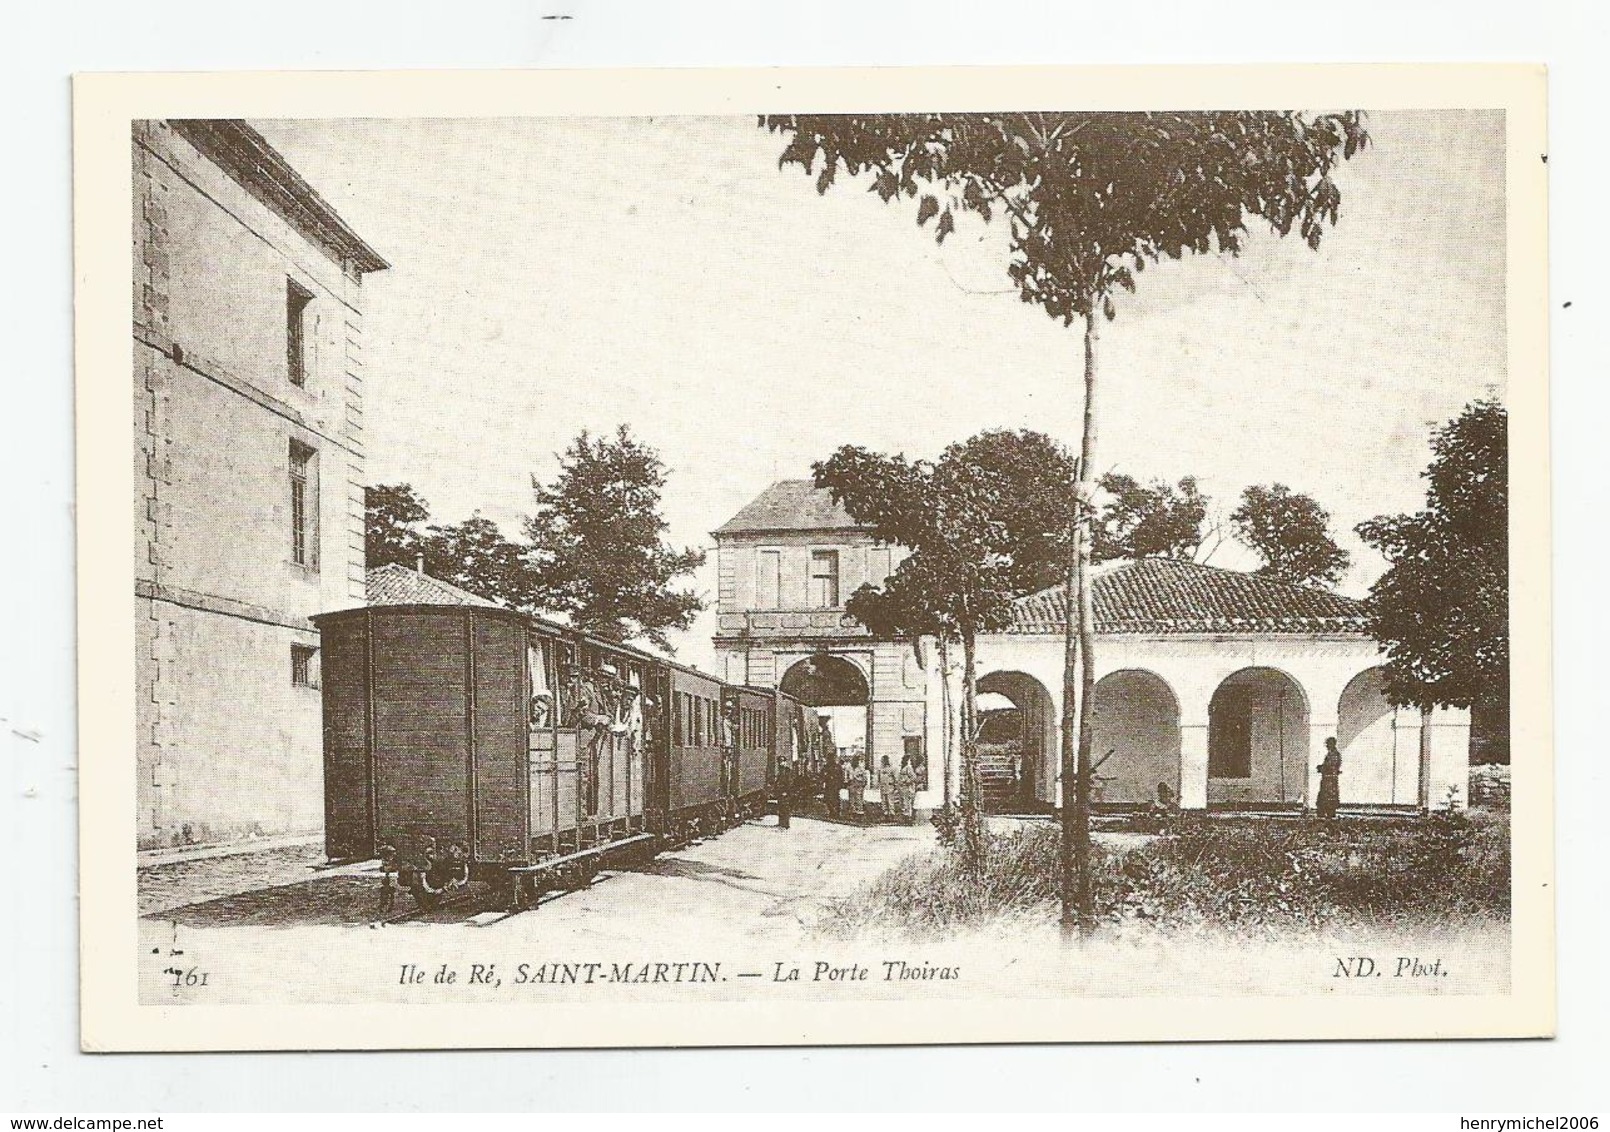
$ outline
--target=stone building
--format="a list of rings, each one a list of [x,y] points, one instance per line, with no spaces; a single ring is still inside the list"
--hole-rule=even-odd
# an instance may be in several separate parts
[[[1163,559],[1101,564],[1093,577],[1098,677],[1093,705],[1098,803],[1117,807],[1166,803],[1189,809],[1302,809],[1315,804],[1325,739],[1335,737],[1343,757],[1343,804],[1385,810],[1463,805],[1468,796],[1469,712],[1444,709],[1429,715],[1390,706],[1382,694],[1380,647],[1367,633],[1361,603],[1344,596],[1249,574]],[[878,545],[807,480],[775,484],[716,531],[719,578],[717,646],[729,681],[784,688],[809,704],[867,704],[866,745],[875,759],[921,746],[937,769],[945,747],[943,682],[932,642],[876,642],[843,611],[843,600],[864,582],[881,583],[900,561],[901,550]],[[1043,810],[1060,802],[1060,738],[1066,599],[1060,587],[1017,600],[1008,629],[980,636],[977,647],[978,689],[1014,706],[1019,729],[1009,767],[1008,809]],[[960,704],[959,657],[953,655],[948,702]],[[937,805],[942,784],[934,776],[918,805]]]
[[[791,480],[774,484],[715,531],[718,567],[718,632],[714,641],[721,664],[718,674],[729,682],[784,689],[804,702],[832,712],[835,741],[842,752],[865,751],[874,767],[885,754],[897,766],[903,753],[922,752],[936,769],[940,713],[932,657],[903,642],[878,642],[845,611],[845,602],[862,584],[881,584],[905,555],[901,548],[879,544],[811,481]],[[935,804],[941,790],[935,769],[918,805]]]
[[[317,832],[323,820],[318,639],[308,615],[364,601],[362,287],[364,276],[388,266],[259,134],[241,121],[136,121],[132,131],[133,223],[133,384],[138,840],[145,847]]]
[[[1362,604],[1346,596],[1250,574],[1164,558],[1099,564],[1092,578],[1097,667],[1092,758],[1098,762],[1095,801],[1112,805],[1139,805],[1166,799],[1188,809],[1301,809],[1315,805],[1326,738],[1336,738],[1343,759],[1342,804],[1382,810],[1436,808],[1468,801],[1469,712],[1445,708],[1424,717],[1418,710],[1395,708],[1384,698],[1380,647],[1368,634]],[[1021,786],[1028,804],[1057,802],[1066,597],[1061,586],[1017,600],[1009,629],[979,638],[979,689],[1004,695],[1023,713],[1025,769]]]

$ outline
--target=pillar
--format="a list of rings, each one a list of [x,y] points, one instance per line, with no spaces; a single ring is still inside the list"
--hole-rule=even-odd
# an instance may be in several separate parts
[[[1199,723],[1182,724],[1180,728],[1181,738],[1180,808],[1188,810],[1205,810],[1207,805],[1208,763],[1208,723],[1204,720]]]
[[[1426,809],[1426,774],[1422,759],[1421,739],[1422,717],[1417,709],[1398,707],[1393,711],[1393,741],[1394,775],[1392,802],[1403,804],[1414,803]]]
[[[1468,709],[1459,708],[1438,708],[1422,717],[1421,744],[1421,804],[1427,809],[1466,808],[1469,798],[1469,756],[1470,722]]]

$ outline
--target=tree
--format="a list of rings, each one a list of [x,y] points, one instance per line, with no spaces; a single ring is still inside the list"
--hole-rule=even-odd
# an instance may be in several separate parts
[[[581,433],[561,457],[559,474],[547,488],[532,478],[537,510],[524,527],[541,581],[537,599],[549,609],[566,612],[578,628],[615,641],[642,637],[670,652],[667,630],[687,628],[706,603],[696,592],[672,588],[671,582],[705,563],[703,550],[672,548],[663,540],[667,525],[660,514],[661,494],[666,482],[665,468],[656,451],[633,438],[627,425],[620,425],[613,439]]]
[[[1372,588],[1368,603],[1371,632],[1386,650],[1385,691],[1392,704],[1429,710],[1435,707],[1473,707],[1478,701],[1504,710],[1509,702],[1507,412],[1496,400],[1481,400],[1468,405],[1461,414],[1432,435],[1433,459],[1423,475],[1428,484],[1425,508],[1416,513],[1377,517],[1357,525],[1357,534],[1386,557],[1390,567]]]
[[[976,635],[1009,624],[1012,599],[1036,588],[1047,566],[1066,559],[1067,527],[1059,518],[1074,499],[1076,479],[1072,457],[1050,437],[1031,431],[990,430],[947,448],[937,461],[912,461],[847,445],[814,467],[816,486],[828,488],[848,514],[881,541],[902,545],[912,551],[881,586],[863,586],[851,597],[846,609],[882,640],[935,636],[941,649],[941,667],[948,667],[948,645],[959,642],[963,657],[961,821],[963,861],[976,869],[984,854],[984,827],[977,764]]]
[[[1092,561],[1160,557],[1193,561],[1202,544],[1209,500],[1201,494],[1195,477],[1183,477],[1176,486],[1159,479],[1144,485],[1127,474],[1108,472],[1098,479],[1098,488],[1108,496],[1093,525]]]
[[[419,526],[429,518],[428,505],[409,483],[365,486],[365,555],[367,568],[373,569],[390,564],[414,566],[422,549],[423,537]]]
[[[1254,485],[1244,489],[1239,507],[1229,516],[1239,539],[1263,560],[1258,572],[1293,584],[1335,586],[1350,564],[1350,555],[1331,538],[1329,513],[1310,496],[1293,491],[1284,484],[1277,483],[1270,486]]]
[[[1022,299],[1067,325],[1082,322],[1084,415],[1079,451],[1080,506],[1073,513],[1067,584],[1075,614],[1069,618],[1064,685],[1063,752],[1063,805],[1063,934],[1094,930],[1090,864],[1091,714],[1095,667],[1090,572],[1099,316],[1115,319],[1117,292],[1135,289],[1136,277],[1149,262],[1217,251],[1240,254],[1248,217],[1262,218],[1280,237],[1296,232],[1317,250],[1326,225],[1336,223],[1342,198],[1332,171],[1368,144],[1362,113],[1241,112],[1109,112],[831,116],[762,116],[761,126],[788,136],[778,165],[800,165],[824,194],[841,173],[871,175],[870,189],[884,200],[915,199],[918,226],[933,222],[938,241],[955,231],[957,213],[1005,217],[1011,231],[1007,271]]]
[[[425,573],[484,597],[518,609],[533,611],[540,583],[529,562],[526,549],[505,537],[496,523],[477,512],[459,524],[430,526],[422,543]]]

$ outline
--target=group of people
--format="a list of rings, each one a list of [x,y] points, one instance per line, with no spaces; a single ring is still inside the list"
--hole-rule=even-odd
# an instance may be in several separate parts
[[[851,821],[864,822],[867,817],[867,790],[875,785],[881,801],[881,818],[886,821],[915,822],[915,797],[925,778],[925,765],[920,755],[903,755],[899,768],[895,768],[887,755],[881,757],[875,780],[864,756],[856,755],[846,769],[834,759],[829,764],[824,789],[824,797],[830,817],[839,818],[845,808]]]

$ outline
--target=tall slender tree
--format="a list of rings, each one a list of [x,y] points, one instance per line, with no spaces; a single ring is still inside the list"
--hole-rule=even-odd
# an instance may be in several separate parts
[[[1240,254],[1249,218],[1262,220],[1281,237],[1295,232],[1317,250],[1326,226],[1337,221],[1342,195],[1332,175],[1340,162],[1357,154],[1369,141],[1361,113],[1238,112],[1106,112],[804,116],[762,116],[761,126],[788,136],[778,164],[801,166],[824,194],[842,173],[869,176],[869,189],[885,200],[914,199],[918,225],[932,223],[939,241],[955,231],[957,213],[970,212],[987,221],[1004,214],[1011,232],[1007,271],[1021,298],[1066,325],[1082,324],[1084,408],[1079,450],[1080,505],[1072,513],[1067,579],[1072,611],[1066,641],[1063,720],[1064,934],[1094,930],[1090,873],[1091,701],[1094,688],[1094,628],[1089,576],[1100,318],[1116,318],[1118,292],[1131,291],[1147,262],[1213,252]]]

